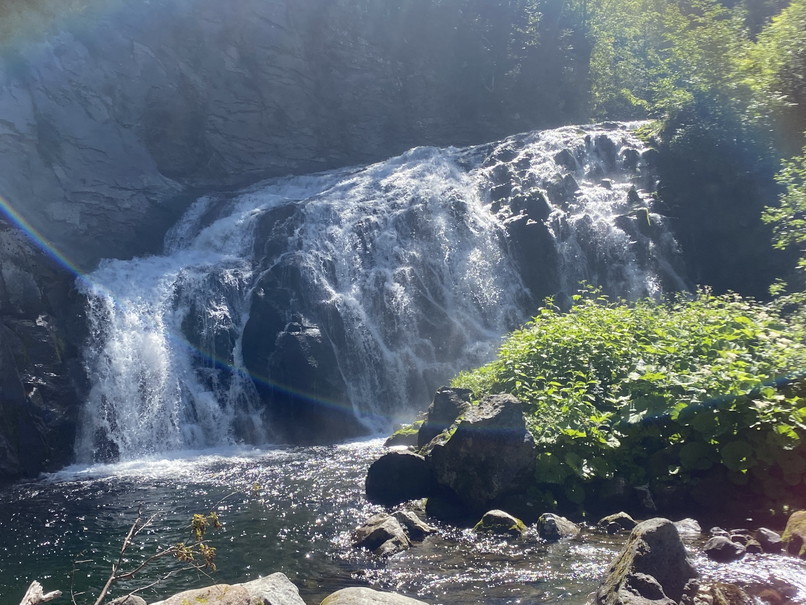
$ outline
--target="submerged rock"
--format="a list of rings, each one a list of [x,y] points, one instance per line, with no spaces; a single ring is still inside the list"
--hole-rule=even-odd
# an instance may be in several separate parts
[[[786,527],[782,536],[782,542],[788,553],[806,559],[806,510],[794,512],[788,520]]]
[[[562,539],[574,537],[580,533],[580,527],[564,517],[559,516],[552,513],[543,513],[537,521],[537,530],[540,537],[545,540],[550,541],[558,541]]]
[[[362,587],[342,589],[330,595],[323,600],[320,605],[429,605],[422,601],[394,593],[382,592]]]
[[[526,429],[521,402],[513,396],[504,394],[485,397],[478,406],[470,406],[448,441],[434,445],[426,458],[438,484],[451,489],[469,509],[482,511],[492,508],[496,499],[508,493],[525,493],[528,487],[534,482],[535,448],[532,437]]]
[[[671,605],[692,598],[697,588],[697,574],[686,556],[685,548],[673,523],[667,519],[657,518],[639,523],[632,532],[621,553],[607,570],[605,577],[596,593],[595,602],[599,605]]]
[[[515,537],[521,537],[525,531],[527,529],[521,520],[501,510],[496,510],[487,511],[477,524],[472,528],[479,533],[485,533]]]

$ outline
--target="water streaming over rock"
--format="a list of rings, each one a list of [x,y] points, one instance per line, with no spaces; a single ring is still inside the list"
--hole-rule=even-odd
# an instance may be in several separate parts
[[[130,458],[149,453],[239,442],[328,440],[366,430],[386,429],[393,420],[426,405],[434,388],[461,369],[489,360],[502,336],[527,318],[546,294],[574,292],[580,280],[602,285],[612,295],[635,297],[686,287],[676,268],[676,246],[648,192],[653,186],[649,157],[628,126],[571,127],[516,136],[499,143],[463,149],[416,148],[396,158],[369,166],[269,181],[232,195],[209,195],[198,200],[166,237],[165,254],[157,257],[106,261],[79,284],[87,297],[91,337],[84,356],[91,385],[77,446],[79,459]]]

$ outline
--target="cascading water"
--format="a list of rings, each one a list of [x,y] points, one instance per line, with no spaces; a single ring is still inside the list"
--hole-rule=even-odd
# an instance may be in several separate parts
[[[569,128],[517,136],[497,144],[464,149],[417,148],[401,156],[367,167],[268,181],[236,195],[200,198],[167,237],[164,256],[104,263],[80,283],[87,297],[91,337],[84,356],[92,383],[78,441],[78,458],[134,457],[153,452],[273,439],[276,423],[313,422],[318,409],[339,408],[371,429],[388,428],[392,419],[425,405],[433,389],[461,369],[489,359],[501,336],[528,317],[541,297],[562,290],[571,293],[582,279],[603,285],[612,294],[633,297],[684,287],[673,268],[675,243],[650,205],[645,162],[640,159],[641,145],[626,125],[610,128]]]

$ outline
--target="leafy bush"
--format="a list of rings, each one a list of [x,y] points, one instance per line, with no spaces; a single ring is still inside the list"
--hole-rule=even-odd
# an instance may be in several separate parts
[[[492,364],[458,375],[452,386],[472,389],[476,398],[499,392],[511,393],[524,402],[528,425],[538,446],[538,485],[548,499],[588,507],[615,478],[631,486],[650,485],[654,494],[678,491],[685,498],[702,496],[701,490],[719,485],[746,486],[762,497],[780,503],[806,486],[806,402],[804,326],[791,323],[767,306],[732,295],[715,296],[706,290],[660,302],[612,303],[591,289],[575,297],[576,305],[566,314],[548,303],[528,325],[510,335]]]

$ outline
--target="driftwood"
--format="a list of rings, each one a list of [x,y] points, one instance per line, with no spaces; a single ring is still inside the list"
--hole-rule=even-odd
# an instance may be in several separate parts
[[[59,597],[62,595],[61,591],[54,591],[44,594],[42,586],[38,581],[33,581],[24,595],[20,605],[36,605],[50,601]]]

